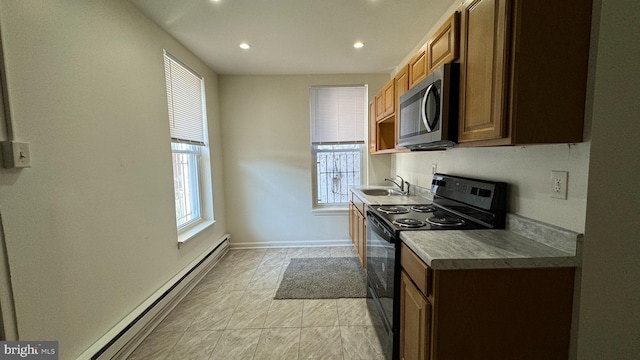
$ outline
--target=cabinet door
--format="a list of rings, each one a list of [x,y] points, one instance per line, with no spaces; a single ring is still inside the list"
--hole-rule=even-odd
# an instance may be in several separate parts
[[[362,219],[362,229],[360,241],[360,247],[361,259],[360,259],[362,267],[366,270],[366,244],[367,224],[366,219],[364,216]]]
[[[414,56],[409,62],[409,88],[411,88],[425,78],[427,74],[427,52],[423,50]]]
[[[451,62],[459,57],[459,23],[460,13],[456,11],[436,32],[429,41],[428,46],[428,59],[427,70],[429,74],[436,69],[440,65]]]
[[[409,66],[405,65],[395,76],[396,105],[395,128],[395,149],[405,149],[402,147],[398,146],[399,136],[400,110],[400,98],[409,88],[409,76],[408,78]]]
[[[356,211],[355,207],[352,202],[349,202],[349,235],[351,240],[355,247],[356,241],[355,235],[356,237],[355,228],[356,221],[355,216],[355,211]]]
[[[356,245],[356,249],[360,262],[364,268],[366,260],[365,253],[366,249],[365,248],[366,238],[365,219],[363,215],[355,208],[356,235],[357,234],[355,239]]]
[[[460,83],[460,111],[459,142],[465,142],[475,140],[499,139],[506,136],[507,70],[508,53],[507,32],[509,28],[510,8],[507,0],[473,0],[466,3],[462,14],[461,35]]]
[[[420,292],[405,272],[401,271],[400,308],[400,360],[425,360],[429,358],[429,348],[431,307],[428,301]]]
[[[384,118],[384,112],[385,108],[384,99],[384,89],[383,89],[378,93],[376,94],[375,99],[375,116],[376,120],[380,120]]]
[[[376,132],[377,134],[376,116],[375,111],[376,113],[376,108],[375,99],[370,103],[369,114],[369,152],[374,154],[377,150],[377,140],[376,142],[377,137]]]
[[[383,89],[384,103],[384,110],[383,117],[388,117],[386,116],[394,115],[395,111],[395,80],[391,79],[385,86]]]

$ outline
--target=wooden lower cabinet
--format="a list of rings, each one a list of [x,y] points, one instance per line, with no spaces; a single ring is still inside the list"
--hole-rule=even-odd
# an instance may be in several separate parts
[[[429,344],[431,320],[431,308],[430,304],[426,298],[414,284],[406,273],[403,270],[401,274],[400,293],[400,315],[401,321],[400,360],[421,360],[428,359],[429,352],[428,348]]]
[[[354,228],[356,221],[355,223],[354,217],[355,215],[354,210],[354,206],[352,202],[349,202],[349,236],[352,242],[355,246],[355,240],[354,242],[355,237],[355,233]]]
[[[366,232],[367,228],[366,221],[366,206],[357,196],[350,192],[351,200],[349,203],[349,234],[362,267],[366,269]]]
[[[574,268],[477,269],[463,270],[433,270],[422,262],[422,268],[428,271],[426,293],[415,285],[416,280],[410,277],[411,272],[404,269],[406,258],[401,254],[402,273],[401,278],[400,354],[402,359],[457,360],[515,359],[522,360],[566,360],[569,356],[569,343],[573,300]],[[416,266],[406,265],[415,272]]]
[[[364,215],[362,214],[356,209],[355,212],[355,217],[357,232],[356,230],[357,235],[355,241],[354,241],[357,254],[361,264],[365,269],[366,265],[366,221]]]

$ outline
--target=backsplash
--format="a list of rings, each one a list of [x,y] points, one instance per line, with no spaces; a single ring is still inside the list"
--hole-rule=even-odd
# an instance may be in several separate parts
[[[432,164],[436,165],[437,172],[504,182],[509,183],[509,197],[508,212],[578,232],[584,232],[586,209],[587,181],[589,160],[590,142],[572,144],[471,148],[455,148],[444,151],[402,153],[392,155],[390,173],[401,175],[414,186],[416,191],[422,191],[429,188],[432,176]],[[551,170],[568,171],[568,200],[551,199]]]

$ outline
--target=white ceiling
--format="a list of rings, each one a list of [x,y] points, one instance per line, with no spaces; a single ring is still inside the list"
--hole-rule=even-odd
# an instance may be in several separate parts
[[[144,13],[183,44],[219,74],[333,74],[356,73],[390,73],[419,43],[455,0],[220,0],[216,2],[209,0],[130,0]],[[365,47],[361,49],[352,48],[355,41],[364,41]],[[253,46],[248,50],[243,50],[238,47],[243,41]]]

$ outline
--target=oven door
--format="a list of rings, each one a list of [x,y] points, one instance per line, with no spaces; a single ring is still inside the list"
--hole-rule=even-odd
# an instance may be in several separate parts
[[[398,325],[399,305],[394,303],[395,292],[398,287],[397,280],[400,271],[395,266],[399,265],[398,250],[396,249],[397,241],[385,227],[376,215],[368,212],[367,219],[366,257],[368,290],[369,294],[368,305],[370,313],[376,314],[381,319],[384,329],[378,329],[378,334],[389,358],[397,352],[399,337]]]

